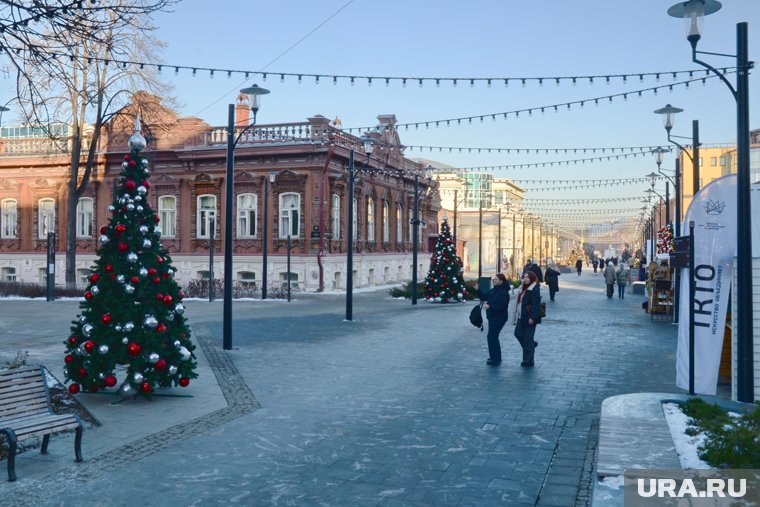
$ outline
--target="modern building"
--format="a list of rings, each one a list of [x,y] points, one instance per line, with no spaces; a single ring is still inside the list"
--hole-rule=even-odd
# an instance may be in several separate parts
[[[418,271],[425,274],[429,260],[429,237],[435,238],[439,204],[436,185],[418,163],[404,157],[394,115],[379,115],[377,127],[367,134],[375,140],[373,154],[366,154],[360,138],[344,132],[320,114],[302,122],[262,125],[250,128],[236,145],[234,169],[233,280],[258,285],[266,268],[268,281],[278,285],[289,278],[300,290],[345,289],[349,198],[354,200],[353,277],[355,287],[406,281],[412,276],[414,186],[415,174],[419,181],[420,226]],[[96,255],[98,228],[108,222],[114,187],[139,108],[148,145],[145,153],[152,174],[148,203],[159,214],[163,246],[171,254],[180,284],[209,276],[211,243],[216,253],[213,264],[214,278],[223,278],[225,183],[227,129],[208,125],[196,117],[179,117],[155,97],[139,92],[114,120],[105,126],[89,186],[78,202],[76,215],[77,279],[83,285]],[[0,142],[0,272],[2,279],[41,284],[46,280],[46,247],[49,233],[56,233],[55,284],[64,284],[68,179],[70,159],[65,125],[60,127],[60,141],[53,141],[30,127],[3,127]],[[249,99],[241,94],[236,105],[238,132],[248,125]],[[354,151],[356,163],[354,196],[348,196],[349,154]],[[288,235],[291,240],[292,267],[289,273],[286,268]],[[262,266],[265,245],[268,253],[268,266]],[[269,233],[264,238],[265,220]],[[264,194],[266,179],[269,192]]]

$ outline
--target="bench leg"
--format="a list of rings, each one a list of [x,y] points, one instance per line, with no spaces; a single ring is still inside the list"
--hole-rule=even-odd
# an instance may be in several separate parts
[[[49,446],[50,435],[44,435],[43,438],[41,449],[41,454],[48,454],[48,444]]]
[[[81,449],[81,442],[83,430],[82,424],[76,428],[75,439],[75,462],[82,462],[83,460]]]
[[[8,429],[2,429],[0,433],[4,433],[7,437],[8,443],[8,449],[9,453],[8,456],[7,471],[8,469],[9,482],[13,482],[16,481],[15,466],[15,458],[17,450],[17,442],[14,430]]]

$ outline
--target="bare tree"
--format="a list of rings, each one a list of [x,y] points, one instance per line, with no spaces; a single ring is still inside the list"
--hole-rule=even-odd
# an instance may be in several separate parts
[[[98,27],[97,31],[77,30],[72,34],[55,25],[37,37],[29,36],[25,41],[27,48],[18,52],[14,65],[17,70],[17,89],[22,112],[28,123],[42,128],[53,139],[70,149],[69,177],[67,190],[66,227],[66,261],[65,278],[68,288],[76,285],[76,231],[77,205],[81,196],[87,191],[97,160],[103,126],[119,112],[137,90],[147,90],[164,97],[169,88],[160,82],[155,70],[130,66],[116,65],[113,60],[157,62],[157,53],[164,45],[152,35],[153,27],[147,14],[153,10],[157,2],[150,2],[146,8],[138,9],[135,5],[147,3],[133,0],[112,0],[107,8],[87,10],[85,25]],[[63,137],[48,127],[57,123],[69,124],[72,128]]]

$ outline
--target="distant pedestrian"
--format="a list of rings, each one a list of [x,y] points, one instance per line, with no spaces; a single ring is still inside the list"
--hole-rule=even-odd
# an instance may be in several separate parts
[[[579,258],[576,260],[575,266],[579,277],[581,275],[583,264],[583,262],[581,257],[577,257]]]
[[[599,264],[599,260],[596,258],[594,258],[592,262],[593,270],[594,268],[594,273],[597,273],[598,266]]]
[[[510,291],[511,285],[503,273],[496,273],[492,279],[493,284],[493,288],[486,293],[479,292],[480,299],[485,301],[483,307],[486,311],[486,315],[488,322],[488,327],[487,340],[489,352],[489,359],[485,362],[489,365],[495,366],[500,364],[502,360],[499,335],[508,319],[508,309],[510,297]]]
[[[559,291],[558,282],[558,278],[561,274],[557,266],[556,262],[553,261],[550,267],[546,269],[546,271],[544,275],[546,283],[549,289],[550,297],[550,301],[555,301],[555,294]]]
[[[630,272],[627,268],[626,262],[621,262],[619,269],[616,275],[616,280],[618,287],[618,297],[622,299],[625,295],[626,284],[627,285],[629,281]]]
[[[606,266],[603,272],[604,277],[607,289],[607,298],[613,298],[614,285],[616,277],[615,269],[613,265],[612,261],[609,261]]]
[[[537,278],[533,272],[523,273],[521,291],[518,297],[517,301],[516,324],[514,334],[522,346],[523,354],[521,366],[528,367],[534,366],[534,359],[535,347],[539,344],[534,341],[535,336],[536,326],[541,322],[540,313],[540,304],[541,300],[540,289]]]
[[[534,273],[536,276],[537,282],[542,283],[544,282],[544,278],[543,274],[539,265],[534,262],[532,262],[529,271]]]

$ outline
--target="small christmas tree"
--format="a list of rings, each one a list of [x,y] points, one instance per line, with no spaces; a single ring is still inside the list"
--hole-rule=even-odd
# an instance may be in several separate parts
[[[437,302],[462,301],[467,292],[464,285],[463,274],[463,264],[461,258],[456,255],[455,246],[451,235],[447,217],[444,217],[435,250],[431,258],[430,269],[425,281],[425,299]]]
[[[170,256],[160,243],[159,218],[148,204],[148,161],[141,155],[147,143],[140,133],[140,122],[138,116],[134,135],[129,140],[131,154],[124,157],[121,175],[117,182],[109,223],[101,227],[97,255],[77,320],[72,322],[71,335],[66,341],[65,372],[66,380],[71,382],[68,390],[74,394],[82,390],[93,392],[118,384],[116,365],[126,365],[126,374],[118,391],[123,397],[148,396],[158,387],[187,386],[191,378],[197,377],[194,350],[181,301],[184,295],[175,280]]]

